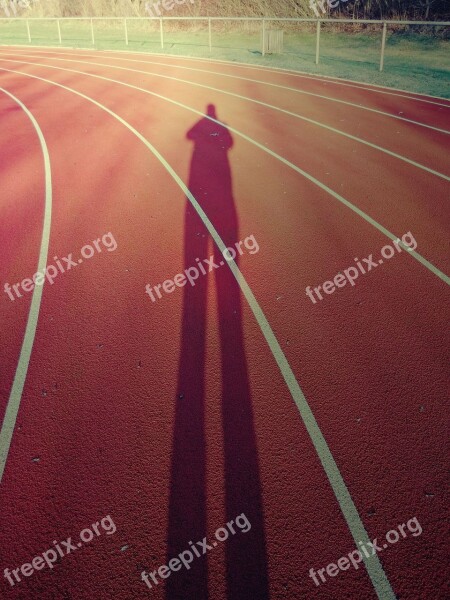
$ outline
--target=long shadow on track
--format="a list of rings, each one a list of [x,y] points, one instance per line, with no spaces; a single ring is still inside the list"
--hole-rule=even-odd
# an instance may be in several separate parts
[[[269,599],[266,548],[260,477],[251,397],[243,339],[242,312],[239,287],[230,269],[224,264],[214,271],[217,288],[222,365],[222,420],[224,439],[226,516],[229,521],[244,513],[251,525],[250,531],[244,533],[235,528],[238,535],[231,536],[226,543],[226,566],[227,596],[229,600]],[[188,283],[184,288],[181,353],[179,367],[172,455],[168,537],[168,561],[190,547],[189,542],[197,542],[207,536],[207,525],[205,411],[205,363],[207,276],[200,275],[193,287]],[[228,155],[234,140],[225,125],[219,125],[205,117],[196,123],[186,135],[194,144],[189,181],[189,188],[229,248],[238,241],[238,219],[233,197],[231,171]],[[166,600],[208,600],[207,555],[192,561],[190,570],[183,569],[167,579]],[[185,236],[184,257],[186,269],[197,265],[196,258],[207,258],[209,237],[206,228],[188,200],[185,215]],[[216,247],[213,260],[218,266],[224,259]],[[215,107],[209,104],[206,114],[217,119]]]

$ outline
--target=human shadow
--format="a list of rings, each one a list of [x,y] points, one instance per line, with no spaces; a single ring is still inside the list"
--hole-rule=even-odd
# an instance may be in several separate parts
[[[265,600],[269,598],[266,547],[261,487],[252,404],[243,339],[242,312],[239,286],[218,248],[214,244],[214,263],[219,266],[214,272],[217,289],[222,372],[221,409],[224,444],[225,510],[227,523],[244,513],[252,527],[246,534],[235,526],[236,533],[225,541],[227,600]],[[191,544],[208,537],[209,545],[213,540],[207,531],[205,404],[205,363],[207,276],[200,274],[192,286],[188,282],[184,288],[181,344],[173,436],[168,533],[168,561],[186,550],[192,551]],[[209,105],[205,116],[188,131],[187,138],[194,143],[188,187],[228,248],[238,243],[238,220],[233,197],[231,171],[228,154],[234,143],[226,125],[218,122],[214,105]],[[166,582],[166,600],[206,600],[214,597],[213,590],[208,591],[207,555],[193,558],[189,569],[183,568],[170,576]],[[185,213],[184,263],[186,270],[208,257],[209,232],[188,198]],[[227,525],[219,522],[215,528]]]

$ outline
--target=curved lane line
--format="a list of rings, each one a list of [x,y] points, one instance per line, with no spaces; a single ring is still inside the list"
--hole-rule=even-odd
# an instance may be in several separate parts
[[[423,102],[447,108],[450,108],[450,104],[439,103],[427,99],[432,98],[438,100],[449,100],[443,97],[386,86],[343,78],[338,79],[332,76],[321,74],[313,74],[303,71],[295,71],[279,67],[261,66],[252,63],[238,62],[216,59],[196,57],[180,56],[168,54],[154,53],[139,53],[140,55],[157,56],[187,60],[212,62],[244,68],[257,70],[271,74],[290,75],[302,79],[309,79],[319,83],[327,83],[365,90],[371,92],[402,97],[411,100]],[[137,55],[131,51],[127,51],[96,49],[97,52],[126,53]],[[369,84],[372,87],[362,87]],[[402,92],[399,94],[392,92]]]
[[[278,84],[266,82],[265,81],[212,71],[178,65],[174,68],[178,68],[191,71],[196,71],[204,74],[209,73],[213,75],[255,83],[286,90],[296,93],[314,97],[337,103],[346,105],[355,108],[372,112],[390,118],[399,120],[445,134],[449,135],[450,131],[429,125],[403,117],[361,105],[327,96],[290,87]],[[119,56],[116,60],[129,60],[132,62],[142,62],[149,65],[150,61],[143,61],[135,59],[119,59]],[[173,65],[165,63],[156,63],[162,66],[173,68]]]
[[[335,133],[384,153],[413,166],[450,182],[450,177],[419,163],[385,148],[323,123],[264,102],[235,93],[203,84],[166,75],[124,67],[89,61],[88,65],[107,67],[113,69],[121,70],[163,78],[199,87],[217,92],[260,105],[304,121]],[[25,53],[21,55],[30,58],[39,58],[69,62],[77,62],[85,64],[81,59],[70,59],[42,56]],[[0,57],[5,55],[0,53]]]
[[[43,290],[43,286],[36,286],[34,288],[23,341],[13,382],[0,433],[0,483],[1,483],[13,435],[18,414],[36,332]],[[0,87],[0,91],[4,93],[20,106],[29,118],[38,136],[43,155],[45,172],[45,203],[43,227],[39,254],[37,271],[41,271],[46,268],[51,225],[52,203],[52,184],[50,159],[45,139],[39,125],[33,115],[21,101],[5,89]]]
[[[208,62],[209,63],[243,68],[262,71],[263,73],[284,75],[288,75],[303,79],[308,79],[318,83],[333,84],[381,94],[396,96],[413,101],[422,102],[446,108],[450,108],[450,104],[446,104],[428,99],[431,98],[438,100],[449,100],[443,97],[386,86],[353,80],[345,78],[339,78],[338,82],[336,77],[320,74],[315,75],[304,71],[295,71],[279,67],[261,66],[255,64],[208,58],[183,56],[160,53],[148,52],[135,52],[128,50],[110,50],[94,48],[74,48],[68,46],[55,49],[59,52],[61,50],[78,50],[83,52],[112,53],[128,54],[134,56],[142,56],[172,58],[189,61]],[[38,45],[17,46],[11,45],[10,47],[27,50],[29,48],[41,48],[50,50],[55,48],[52,46],[36,46]],[[46,52],[50,55],[56,53]],[[369,85],[372,87],[362,87]]]
[[[324,437],[304,395],[268,321],[239,268],[233,259],[228,264],[253,313],[295,402],[318,455],[354,540],[357,546],[359,541],[366,543],[370,541],[355,505]],[[152,153],[161,163],[189,200],[201,219],[219,249],[223,253],[226,247],[220,236],[194,196],[183,181],[167,161],[149,141],[129,123],[105,106],[78,91],[63,85],[34,75],[1,69],[48,83],[75,94],[88,101],[109,114],[136,136]],[[365,565],[373,585],[380,600],[395,600],[395,596],[377,555],[368,558],[363,557]]]
[[[357,214],[387,237],[392,241],[397,241],[399,238],[393,234],[367,214],[342,196],[302,169],[250,137],[227,124],[227,128],[234,133],[278,160],[304,177],[343,204],[348,208]],[[75,73],[122,85],[156,97],[208,119],[220,125],[220,122],[193,108],[161,95],[128,83],[86,72],[33,62],[29,63],[25,61],[6,59],[1,59],[5,62],[12,62],[26,64],[32,66],[39,66],[60,71]],[[448,285],[450,285],[450,278],[418,253],[405,247],[409,254]],[[20,71],[0,68],[0,71],[12,72],[40,79],[39,77]]]

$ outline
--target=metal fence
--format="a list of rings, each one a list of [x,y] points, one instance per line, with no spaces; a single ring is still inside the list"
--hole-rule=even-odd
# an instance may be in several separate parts
[[[380,26],[380,47],[379,70],[383,72],[385,56],[388,25],[389,26],[450,27],[450,22],[436,21],[370,20],[364,20],[316,18],[271,18],[249,17],[242,18],[234,17],[68,17],[64,18],[38,17],[7,18],[3,17],[0,22],[23,22],[29,45],[33,42],[32,24],[36,22],[54,22],[60,45],[63,41],[61,22],[70,21],[88,22],[90,29],[91,42],[94,47],[96,42],[95,31],[95,22],[118,22],[122,24],[123,30],[123,41],[127,47],[129,43],[129,32],[128,23],[134,21],[144,22],[149,21],[158,21],[161,50],[165,49],[165,32],[164,23],[178,21],[201,22],[207,24],[209,50],[212,52],[213,42],[212,23],[217,22],[233,22],[260,23],[261,37],[261,55],[265,56],[266,50],[267,23],[298,23],[315,24],[316,33],[315,56],[315,64],[319,64],[320,59],[321,37],[322,25],[330,23],[340,25],[346,24],[361,25],[368,24]]]

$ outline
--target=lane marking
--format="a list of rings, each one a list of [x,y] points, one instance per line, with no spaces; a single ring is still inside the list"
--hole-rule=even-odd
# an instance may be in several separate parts
[[[443,97],[386,86],[353,80],[345,78],[337,78],[332,76],[321,74],[314,74],[303,71],[292,70],[279,67],[264,66],[248,63],[198,57],[176,56],[168,54],[154,53],[149,53],[143,52],[142,54],[150,56],[161,56],[169,58],[198,61],[215,62],[229,66],[258,70],[265,73],[285,75],[287,74],[302,79],[309,79],[317,83],[328,83],[365,90],[376,93],[398,96],[447,108],[450,108],[450,104],[439,103],[427,99],[431,98],[442,101],[449,100]],[[98,49],[97,52],[116,52],[137,54],[139,53],[127,51]],[[91,50],[86,47],[86,51]],[[399,94],[392,92],[402,92]]]
[[[450,131],[436,127],[410,119],[354,103],[307,91],[278,84],[267,82],[261,80],[249,78],[207,70],[177,65],[175,68],[199,72],[203,74],[208,73],[219,76],[255,83],[286,90],[300,94],[315,97],[329,101],[350,106],[357,109],[369,111],[386,117],[403,121],[422,127],[436,131],[445,134],[449,135]],[[131,62],[140,62],[148,64],[152,61],[144,61],[133,59],[128,59],[117,57],[110,57],[116,60],[128,60]],[[163,66],[174,68],[174,65],[163,63],[156,63]],[[67,55],[68,53],[62,53]]]
[[[340,508],[356,544],[360,541],[367,544],[370,540],[358,512],[325,439],[302,391],[267,319],[243,275],[233,259],[228,264],[259,325],[263,335],[273,355],[296,405],[327,476]],[[105,106],[93,99],[72,88],[63,85],[34,75],[2,68],[0,70],[17,73],[22,76],[31,77],[75,94],[108,113],[137,137],[161,163],[189,200],[204,224],[215,243],[222,253],[226,250],[226,246],[206,214],[186,185],[169,163],[149,141],[129,123]],[[377,555],[368,558],[363,557],[366,568],[379,599],[384,600],[395,600],[395,596]]]
[[[171,76],[134,69],[89,61],[90,65],[99,66],[158,77],[175,81],[214,91],[240,99],[251,102],[282,113],[315,125],[379,151],[445,180],[450,182],[450,177],[404,156],[377,145],[373,143],[320,122],[279,107],[229,91],[199,83],[186,80]],[[68,59],[53,57],[53,60],[68,62],[78,62],[84,64],[82,60],[76,59]],[[20,55],[31,58],[37,58],[50,59],[45,56],[38,56],[34,54],[24,54]],[[0,56],[5,56],[1,53]]]
[[[0,433],[0,483],[1,483],[14,431],[28,369],[36,332],[44,284],[34,287],[24,337],[14,378]],[[36,272],[41,271],[47,266],[48,251],[51,225],[52,203],[52,183],[50,159],[45,139],[38,123],[33,115],[21,101],[5,89],[0,87],[0,91],[4,93],[20,106],[30,120],[38,136],[44,160],[45,178],[45,204],[42,235]]]
[[[232,127],[227,125],[228,130],[234,133],[278,160],[304,177],[337,200],[351,210],[382,233],[392,241],[400,239],[355,205],[302,169],[245,134]],[[39,66],[55,70],[75,73],[118,84],[156,97],[173,104],[220,125],[220,121],[216,120],[200,111],[151,91],[135,86],[131,84],[102,76],[71,69],[38,63],[7,59],[3,59],[4,62],[17,62],[33,66]],[[448,285],[450,285],[450,278],[417,252],[409,250],[407,254],[413,257],[431,272],[438,277]],[[0,68],[0,71],[12,72],[21,75],[25,75],[33,78],[42,79],[36,76],[20,71]]]
[[[61,48],[52,46],[30,45],[25,46],[19,45],[10,45],[0,44],[0,46],[11,47],[19,49],[38,48],[42,48],[50,50],[55,49],[55,53],[61,50],[73,50],[85,52],[112,53],[128,54],[131,56],[136,56],[163,57],[169,59],[204,62],[248,69],[258,70],[264,73],[273,74],[288,75],[302,79],[309,79],[317,83],[328,83],[365,90],[371,92],[402,97],[410,100],[422,102],[444,107],[445,108],[450,108],[450,104],[445,104],[441,102],[435,102],[429,98],[442,101],[449,100],[443,97],[377,84],[368,84],[364,82],[321,74],[314,74],[304,71],[287,69],[280,67],[262,66],[255,64],[243,62],[238,62],[209,58],[182,56],[175,56],[170,54],[150,52],[139,52],[128,50],[111,50],[92,48],[78,48],[67,46]]]

